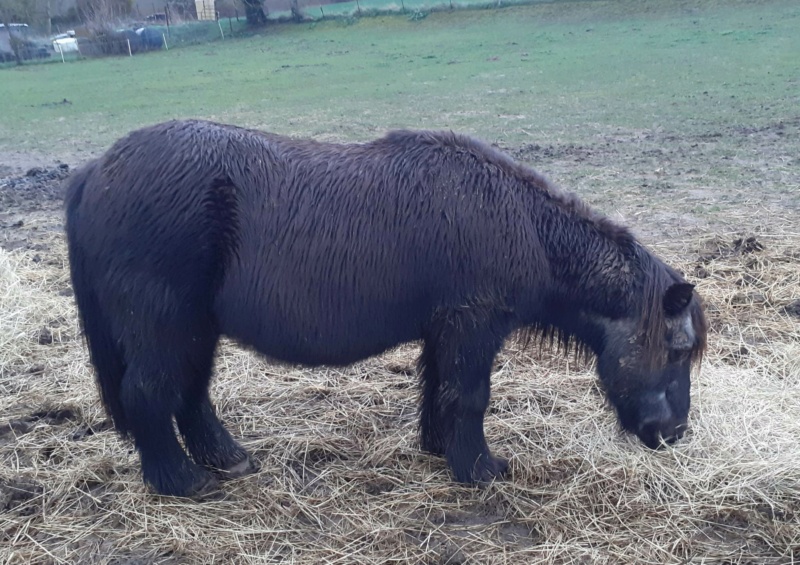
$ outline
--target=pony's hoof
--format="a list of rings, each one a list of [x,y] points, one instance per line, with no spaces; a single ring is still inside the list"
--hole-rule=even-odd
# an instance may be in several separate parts
[[[243,459],[225,469],[217,469],[217,473],[222,480],[228,480],[237,478],[256,473],[260,468],[260,466],[256,460],[250,455],[246,455]]]
[[[211,498],[217,498],[222,494],[219,488],[219,480],[213,475],[209,474],[205,479],[195,484],[192,488],[192,492],[187,497],[197,502],[201,502],[209,500]]]
[[[451,467],[454,473],[456,481],[468,485],[473,485],[481,487],[486,486],[495,480],[501,478],[507,473],[509,466],[508,460],[502,458],[496,457],[485,451],[477,457],[477,461],[471,457],[471,460],[476,462],[472,465],[460,465],[451,463]]]
[[[190,499],[198,502],[207,499],[212,495],[219,492],[219,479],[210,473],[204,472],[197,475],[195,480],[190,487],[179,487],[174,485],[170,487],[161,486],[161,488],[149,483],[150,491],[157,496],[162,497],[170,497]]]
[[[508,460],[490,455],[485,455],[477,462],[473,471],[473,482],[482,486],[487,485],[496,479],[501,479],[507,474],[509,467]]]

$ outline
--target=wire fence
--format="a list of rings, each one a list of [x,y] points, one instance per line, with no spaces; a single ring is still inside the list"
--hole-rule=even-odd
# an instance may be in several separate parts
[[[154,11],[142,17],[138,8],[137,13],[98,26],[96,22],[90,25],[76,26],[77,34],[61,34],[49,37],[31,31],[16,35],[16,55],[6,32],[5,40],[0,32],[0,65],[41,63],[46,61],[67,62],[85,58],[116,56],[134,56],[154,51],[170,50],[177,47],[207,43],[251,33],[243,12],[231,4],[221,4],[219,0],[194,0],[194,11],[185,9],[178,12],[167,4],[160,6],[154,2],[151,7]],[[354,0],[323,4],[316,0],[270,0],[265,8],[268,23],[293,22],[307,22],[342,19],[349,20],[383,14],[404,14],[411,20],[424,19],[430,12],[465,9],[494,9],[508,6],[546,2],[553,0]]]
[[[545,0],[354,0],[325,4],[321,4],[316,0],[299,1],[299,7],[306,18],[314,19],[343,18],[361,17],[381,14],[402,13],[407,14],[414,19],[414,15],[425,14],[436,11],[463,9],[488,9],[514,5],[540,3]],[[292,16],[291,6],[289,2],[286,8],[272,11],[268,17],[279,19]]]

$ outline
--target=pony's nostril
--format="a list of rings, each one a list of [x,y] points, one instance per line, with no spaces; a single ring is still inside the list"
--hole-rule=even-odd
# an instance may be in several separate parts
[[[688,427],[685,423],[676,425],[670,420],[666,421],[658,419],[649,418],[640,424],[637,434],[644,444],[650,448],[656,450],[673,445],[683,437]]]
[[[683,437],[688,430],[688,424],[683,423],[675,427],[675,436],[679,439],[683,438]]]
[[[661,435],[659,421],[650,420],[642,423],[639,428],[637,435],[644,444],[651,449],[657,449],[662,446],[661,443]]]
[[[661,434],[663,438],[664,443],[668,445],[672,445],[674,444],[683,437],[688,428],[688,424],[680,424],[673,427],[668,431],[663,431]]]

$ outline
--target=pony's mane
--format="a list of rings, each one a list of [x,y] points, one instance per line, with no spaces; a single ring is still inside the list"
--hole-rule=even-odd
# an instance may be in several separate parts
[[[639,313],[640,323],[639,330],[644,338],[644,350],[649,353],[643,359],[644,364],[653,367],[663,362],[664,349],[660,345],[666,326],[666,317],[662,301],[667,289],[672,284],[686,281],[679,273],[665,264],[641,244],[627,227],[618,224],[588,206],[576,194],[563,191],[544,176],[531,168],[514,160],[507,154],[477,139],[451,131],[409,130],[396,130],[388,133],[385,140],[407,146],[423,144],[449,148],[470,153],[473,157],[490,166],[494,166],[538,192],[569,215],[587,223],[602,237],[613,244],[639,274],[632,290],[637,298],[631,306]],[[589,347],[574,336],[554,326],[541,324],[527,327],[515,332],[513,339],[524,347],[534,342],[539,349],[555,349],[566,355],[573,351],[576,358],[588,361],[594,357]],[[689,306],[697,343],[692,352],[692,364],[699,366],[706,348],[707,323],[696,293]]]
[[[602,235],[621,246],[629,249],[640,245],[627,227],[618,224],[586,205],[576,194],[564,191],[543,175],[530,167],[516,161],[512,157],[480,140],[467,135],[447,130],[401,130],[390,131],[386,136],[385,140],[405,145],[422,144],[447,147],[466,152],[485,164],[496,167],[512,177],[520,180],[566,212],[578,217],[591,224]]]
[[[555,326],[541,324],[543,325],[529,325],[518,329],[507,338],[507,342],[514,344],[523,350],[533,347],[540,352],[555,352],[565,357],[571,354],[576,361],[591,365],[595,360],[595,354],[588,345],[578,339],[573,335]]]
[[[663,298],[669,285],[678,282],[685,282],[682,276],[663,263],[641,246],[641,253],[646,254],[649,270],[645,272],[639,298],[635,303],[635,307],[640,313],[640,324],[638,330],[644,339],[644,349],[646,353],[642,358],[643,367],[656,368],[663,363],[666,351],[660,344],[666,329],[666,317],[663,305]],[[594,360],[594,353],[589,346],[574,335],[556,326],[543,324],[536,324],[518,329],[508,340],[525,349],[533,345],[540,351],[555,351],[566,356],[573,354],[576,360],[591,364]],[[699,369],[707,347],[708,322],[704,314],[700,297],[696,291],[688,307],[696,340],[691,352],[691,364],[695,370]]]

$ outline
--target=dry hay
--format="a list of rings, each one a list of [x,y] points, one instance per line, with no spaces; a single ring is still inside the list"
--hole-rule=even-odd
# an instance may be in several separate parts
[[[415,435],[415,346],[408,346],[344,370],[276,367],[226,342],[220,350],[213,395],[225,422],[262,463],[260,473],[225,484],[219,496],[203,504],[148,495],[141,482],[136,454],[106,426],[77,329],[72,298],[62,292],[67,283],[63,241],[54,240],[55,264],[34,263],[25,253],[0,253],[0,563],[689,563],[787,563],[800,558],[800,316],[800,234],[748,238],[731,234],[688,244],[669,258],[696,282],[707,303],[711,322],[710,351],[694,388],[690,435],[673,448],[655,454],[618,431],[613,414],[604,406],[590,368],[571,360],[533,350],[506,349],[498,358],[486,435],[497,453],[512,458],[512,478],[482,490],[453,485],[443,460],[419,453]]]

